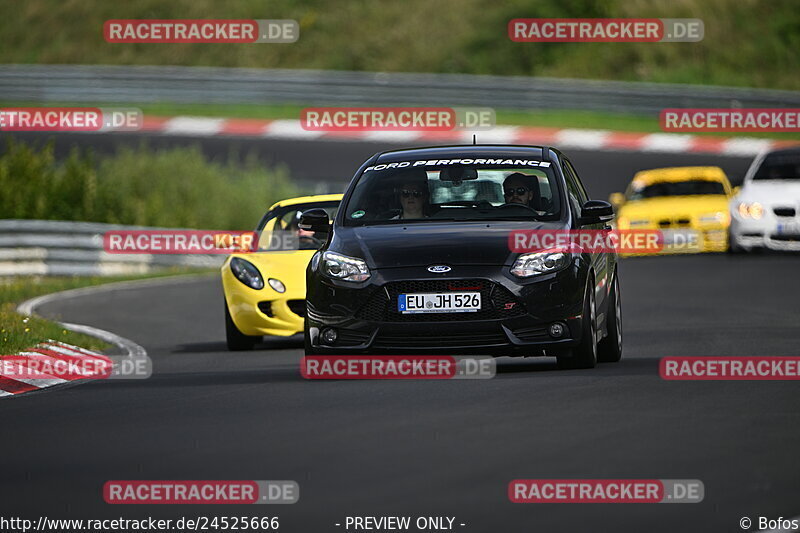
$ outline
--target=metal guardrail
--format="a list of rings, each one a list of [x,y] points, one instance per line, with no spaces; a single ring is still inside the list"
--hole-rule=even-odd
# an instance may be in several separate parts
[[[800,107],[800,92],[708,86],[526,77],[522,76],[507,77],[452,74],[424,74],[272,69],[148,66],[20,65],[0,65],[0,94],[4,100],[44,104],[49,102],[126,103],[170,102],[181,103],[224,103],[330,105],[406,105],[487,106],[499,109],[578,109],[641,113],[656,113],[667,107]]]
[[[110,230],[148,230],[168,228],[159,228],[96,223],[38,220],[0,219],[0,275],[50,275],[109,276],[146,273],[165,268],[178,266],[191,267],[219,267],[224,260],[224,255],[168,254],[111,254],[103,251],[103,234]]]

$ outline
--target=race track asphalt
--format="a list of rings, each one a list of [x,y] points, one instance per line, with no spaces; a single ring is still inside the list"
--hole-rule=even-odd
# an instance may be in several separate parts
[[[269,340],[250,353],[225,351],[221,287],[216,277],[78,297],[40,307],[42,314],[115,332],[146,347],[155,367],[149,380],[94,382],[0,402],[1,458],[0,516],[67,518],[215,516],[280,516],[282,531],[320,532],[339,531],[346,515],[456,516],[457,532],[717,532],[738,531],[742,516],[794,517],[800,514],[800,398],[796,382],[670,382],[658,377],[658,359],[664,356],[798,355],[800,343],[800,257],[784,255],[713,255],[624,259],[621,265],[625,350],[623,362],[580,371],[556,371],[553,359],[500,359],[495,379],[451,381],[306,381],[299,374],[302,339]],[[247,479],[296,480],[300,485],[300,502],[287,506],[111,506],[102,501],[102,484],[114,479]],[[697,504],[511,504],[506,496],[509,481],[520,478],[595,478],[700,479],[705,485],[705,501]],[[575,152],[573,158],[591,193],[599,197],[624,186],[634,169],[665,165],[721,163],[731,174],[744,173],[748,160],[695,155]],[[303,179],[354,171],[362,156],[383,148],[379,145],[262,142],[265,154],[283,158],[290,167],[308,158],[316,165]]]

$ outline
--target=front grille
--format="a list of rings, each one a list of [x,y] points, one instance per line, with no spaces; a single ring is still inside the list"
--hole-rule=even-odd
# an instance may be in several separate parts
[[[479,347],[503,345],[508,344],[508,338],[500,331],[481,333],[468,332],[462,333],[448,333],[444,332],[432,334],[421,334],[417,333],[405,334],[378,334],[372,346],[379,348],[424,348],[433,346],[437,347]]]
[[[306,317],[306,300],[288,300],[287,304],[290,310],[295,314],[301,317]]]
[[[368,343],[370,338],[370,333],[367,333],[349,330],[340,329],[336,331],[338,332],[336,343],[335,341],[335,346],[359,346]]]
[[[552,340],[547,330],[547,326],[536,326],[532,327],[522,328],[516,330],[512,330],[512,333],[521,340],[531,342]]]
[[[496,283],[484,279],[452,280],[422,280],[391,282],[373,291],[356,314],[357,318],[368,321],[409,322],[437,322],[504,319],[525,314],[525,309],[509,290]],[[397,311],[398,295],[406,293],[446,293],[451,291],[477,291],[481,293],[482,309],[476,312],[456,313],[436,313],[402,314]]]
[[[683,227],[687,227],[691,226],[691,219],[683,217],[682,218],[672,219],[664,219],[660,220],[658,224],[660,228]]]
[[[774,234],[770,236],[771,240],[775,241],[790,242],[800,242],[800,234]]]
[[[796,217],[796,212],[795,208],[789,207],[776,207],[772,210],[776,216],[783,217]]]

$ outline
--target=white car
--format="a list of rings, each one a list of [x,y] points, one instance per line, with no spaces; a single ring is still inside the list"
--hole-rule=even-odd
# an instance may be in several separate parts
[[[754,160],[745,177],[744,183],[740,191],[731,201],[730,248],[732,252],[749,251],[755,249],[765,249],[785,251],[800,251],[800,146],[767,152],[761,155]]]

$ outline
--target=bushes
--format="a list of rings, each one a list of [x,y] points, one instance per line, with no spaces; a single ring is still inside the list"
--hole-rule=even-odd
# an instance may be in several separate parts
[[[114,155],[95,159],[89,154],[75,150],[62,162],[56,162],[52,143],[37,148],[9,139],[0,161],[0,218],[46,219],[103,222],[136,225],[214,229],[252,229],[268,206],[276,201],[299,194],[285,171],[265,169],[254,157],[247,158],[243,164],[208,162],[197,147],[156,150],[143,145],[135,149],[122,148]]]

